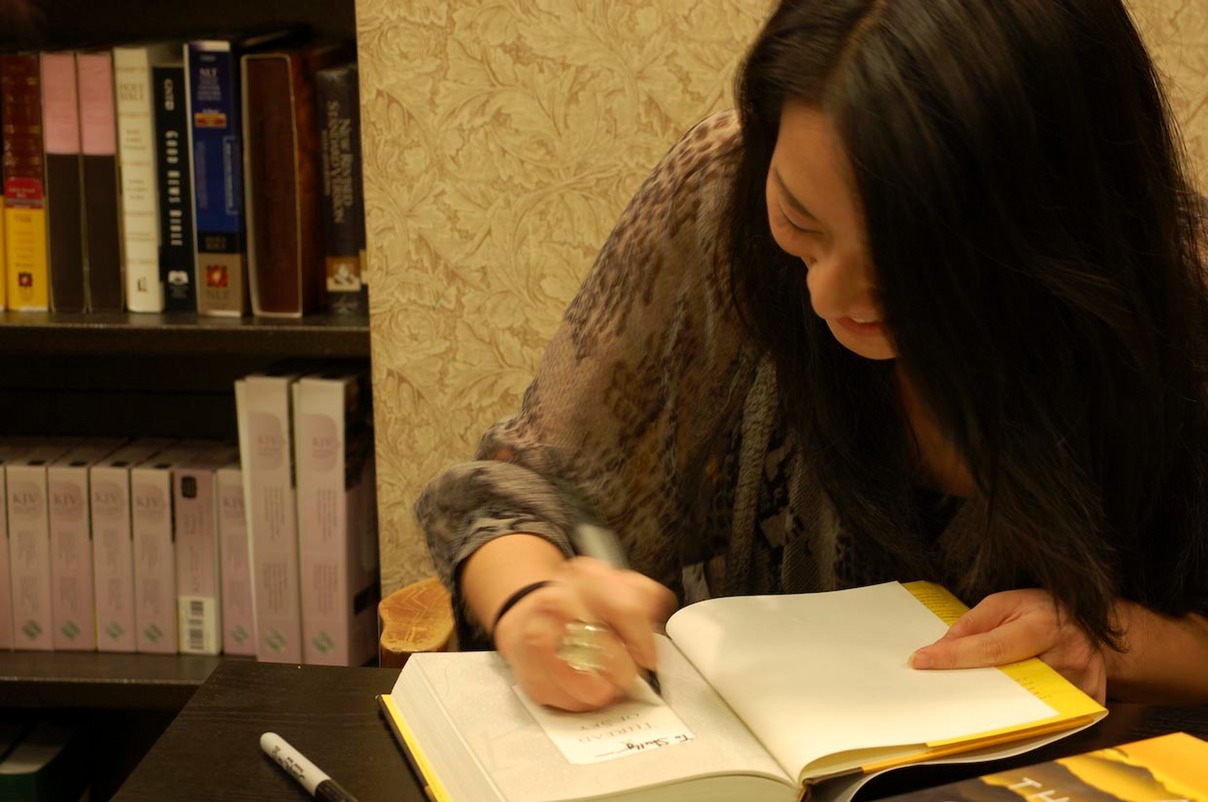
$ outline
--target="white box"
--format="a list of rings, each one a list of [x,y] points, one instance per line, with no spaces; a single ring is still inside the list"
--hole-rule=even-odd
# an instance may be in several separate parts
[[[212,443],[188,442],[182,441],[131,469],[131,495],[134,573],[134,598],[136,651],[146,653],[176,653],[178,644],[177,619],[176,568],[172,501],[172,472],[177,465],[195,458],[199,453],[214,447]]]
[[[34,447],[25,456],[5,465],[13,610],[14,648],[48,651],[53,649],[53,618],[52,609],[47,466],[75,443],[53,440]]]
[[[223,634],[222,643],[223,652],[228,655],[256,656],[255,619],[242,471],[237,461],[219,469],[216,473],[217,516],[220,545],[221,609]]]
[[[0,650],[12,650],[14,645],[12,580],[10,568],[5,475],[3,464],[19,458],[30,450],[32,443],[27,440],[13,438],[0,441]]]
[[[217,524],[215,474],[218,468],[230,462],[237,454],[237,449],[220,447],[183,460],[172,469],[173,517],[175,533],[175,566],[177,605],[178,651],[183,654],[199,654],[216,655],[221,652],[223,628],[220,601],[219,545]]]
[[[51,559],[51,588],[54,649],[66,651],[95,651],[97,645],[90,513],[89,467],[118,449],[126,441],[119,439],[97,439],[87,441],[68,452],[48,467],[49,534]]]
[[[243,467],[246,512],[252,559],[252,581],[256,619],[257,657],[260,661],[298,663],[302,661],[301,630],[295,495],[291,448],[291,408],[290,386],[299,376],[294,372],[253,374],[235,382],[241,461]]]
[[[140,438],[89,468],[90,506],[93,537],[94,594],[96,614],[97,648],[103,652],[134,652],[136,647],[134,601],[134,577],[130,469],[172,445],[172,440],[160,438]]]
[[[335,370],[303,376],[293,387],[295,451],[297,468],[297,496],[304,658],[307,663],[334,665],[363,665],[376,653],[376,605],[379,595],[372,432],[368,427],[368,378],[360,371]]]

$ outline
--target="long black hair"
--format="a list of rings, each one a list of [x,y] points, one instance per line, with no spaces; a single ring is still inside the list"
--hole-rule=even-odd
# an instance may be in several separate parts
[[[736,84],[743,145],[731,199],[729,241],[735,297],[753,335],[773,355],[786,414],[844,522],[866,554],[884,549],[907,572],[935,571],[917,531],[909,480],[910,451],[893,368],[849,354],[810,310],[803,265],[776,248],[767,223],[764,188],[785,99],[809,102],[829,115],[845,147],[865,224],[885,321],[894,338],[900,367],[968,466],[987,513],[968,542],[949,543],[946,563],[964,567],[952,580],[967,597],[1028,584],[1047,588],[1075,620],[1100,642],[1116,643],[1110,613],[1112,599],[1123,596],[1172,615],[1205,610],[1208,555],[1208,424],[1203,381],[1208,318],[1197,204],[1155,68],[1120,0],[783,0],[750,49]]]

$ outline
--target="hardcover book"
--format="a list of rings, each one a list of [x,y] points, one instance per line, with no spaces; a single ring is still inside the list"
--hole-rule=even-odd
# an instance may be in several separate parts
[[[88,308],[92,311],[121,311],[123,307],[123,275],[121,241],[121,203],[118,172],[113,63],[111,51],[76,53],[77,73],[80,97],[81,149],[82,153],[86,243]]]
[[[75,56],[73,52],[45,52],[40,55],[46,212],[48,236],[48,260],[51,288],[51,308],[58,312],[82,312],[86,309],[80,121]]]
[[[44,179],[44,161],[39,59],[37,54],[27,53],[0,54],[0,115],[3,119],[3,159],[6,296],[7,308],[20,311],[47,311],[49,306],[49,278]]]
[[[297,318],[317,307],[325,295],[323,235],[320,199],[319,148],[313,77],[315,70],[334,62],[343,50],[334,46],[312,45],[245,55],[242,62],[243,76],[244,167],[248,240],[248,272],[253,315]]]
[[[160,267],[160,194],[156,156],[159,141],[155,125],[158,108],[155,100],[160,88],[154,82],[153,70],[157,65],[182,61],[182,43],[160,42],[151,44],[121,46],[113,48],[113,64],[116,93],[117,138],[121,180],[122,245],[125,256],[125,288],[127,309],[138,312],[160,312],[166,307]]]
[[[991,774],[886,798],[888,802],[1030,802],[1037,800],[1056,802],[1164,802],[1174,800],[1185,802],[1208,802],[1208,742],[1186,733],[1179,732]]]
[[[319,113],[326,287],[328,306],[334,314],[368,315],[367,291],[363,273],[366,241],[360,134],[360,112],[357,63],[351,62],[316,71],[315,80]]]
[[[293,28],[188,41],[185,52],[190,144],[194,174],[193,192],[196,264],[199,276],[198,311],[202,315],[242,316],[248,309],[246,224],[244,211],[243,182],[240,59],[245,53],[282,44],[301,34]]]
[[[923,763],[979,761],[1019,754],[1094,723],[1107,711],[1036,658],[1005,667],[954,671],[920,671],[907,665],[912,651],[939,638],[965,608],[951,594],[931,583],[885,584],[824,593],[720,598],[685,606],[671,617],[659,642],[660,698],[642,684],[626,699],[594,713],[572,714],[537,706],[516,690],[504,664],[494,652],[421,653],[410,656],[391,693],[381,699],[389,720],[436,800],[731,800],[847,802],[867,779],[889,769]]]
[[[157,177],[159,199],[158,208],[159,277],[164,290],[164,308],[168,311],[197,312],[197,276],[194,242],[192,158],[187,144],[189,123],[184,65],[182,59],[173,64],[163,64],[152,67],[154,95]]]

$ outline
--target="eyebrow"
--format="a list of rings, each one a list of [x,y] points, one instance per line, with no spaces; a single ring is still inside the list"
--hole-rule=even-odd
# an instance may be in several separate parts
[[[792,208],[799,213],[817,222],[821,222],[804,204],[791,193],[780,174],[777,168],[772,166],[772,174],[782,194]]]

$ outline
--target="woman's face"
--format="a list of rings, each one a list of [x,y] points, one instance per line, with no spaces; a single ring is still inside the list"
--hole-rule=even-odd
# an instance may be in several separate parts
[[[882,360],[896,357],[896,350],[883,321],[863,222],[850,177],[850,168],[839,138],[828,117],[816,108],[791,99],[784,104],[777,141],[767,179],[766,194],[769,220],[773,236],[781,249],[803,261],[812,310],[825,320],[833,335],[844,347],[865,358]]]

